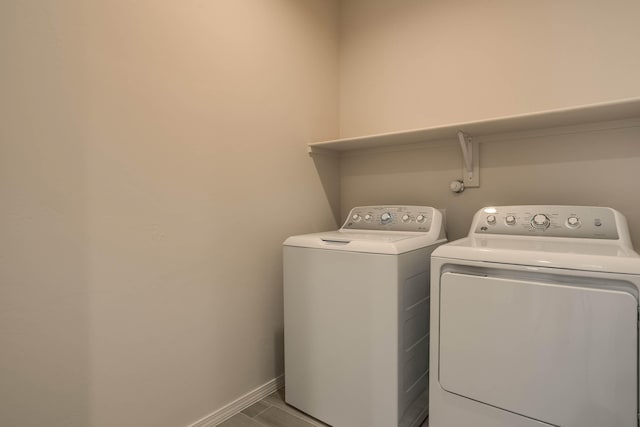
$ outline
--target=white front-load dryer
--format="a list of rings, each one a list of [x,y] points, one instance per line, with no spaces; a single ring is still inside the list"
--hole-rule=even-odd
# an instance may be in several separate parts
[[[640,258],[631,246],[626,220],[620,213],[610,208],[561,206],[506,206],[481,209],[475,216],[468,237],[442,246],[433,253],[431,289],[430,427],[638,427],[638,298],[640,286]]]
[[[341,230],[291,237],[284,242],[285,399],[287,403],[334,427],[416,427],[427,417],[428,399],[429,311],[429,256],[434,249],[445,241],[442,212],[430,207],[410,206],[370,206],[353,208]]]

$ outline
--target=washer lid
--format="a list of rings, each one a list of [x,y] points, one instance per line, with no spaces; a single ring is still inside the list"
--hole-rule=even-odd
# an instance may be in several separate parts
[[[350,231],[337,230],[333,231],[294,236],[290,237],[284,242],[284,246],[300,247],[353,252],[384,254],[399,254],[436,244],[445,243],[445,239],[434,239],[433,235],[420,232],[411,232],[365,231],[354,230]]]
[[[463,260],[480,261],[541,267],[570,269],[628,274],[640,274],[640,256],[628,246],[613,241],[589,239],[582,239],[509,236],[494,236],[485,238],[473,237],[468,237],[443,245],[433,252],[433,256]]]

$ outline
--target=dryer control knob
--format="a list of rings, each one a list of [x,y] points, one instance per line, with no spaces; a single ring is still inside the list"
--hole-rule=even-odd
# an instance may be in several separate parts
[[[425,222],[426,218],[424,215],[419,215],[416,217],[416,221],[419,223],[421,223]]]
[[[570,227],[575,228],[579,226],[580,225],[580,221],[578,217],[570,217],[567,219],[567,223]]]
[[[351,220],[355,222],[359,222],[361,218],[359,214],[354,214],[353,216],[352,214]]]
[[[402,221],[405,223],[411,222],[410,221],[411,219],[409,215],[408,214],[404,214],[402,217]]]
[[[364,220],[368,222],[371,221],[372,217],[372,215],[368,214],[367,213],[364,217]]]
[[[546,215],[542,214],[538,214],[534,215],[531,221],[531,225],[535,228],[541,229],[545,229],[549,227],[550,223],[549,219]]]
[[[392,218],[391,214],[387,212],[386,212],[382,214],[380,218],[382,224],[388,224],[391,222]]]
[[[507,225],[514,225],[516,224],[516,220],[515,216],[511,215],[508,215],[505,220]]]
[[[496,219],[495,215],[488,215],[486,219],[488,224],[493,225],[497,224],[496,223]]]

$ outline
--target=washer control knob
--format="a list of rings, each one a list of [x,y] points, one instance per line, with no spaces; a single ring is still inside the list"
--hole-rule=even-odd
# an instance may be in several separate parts
[[[511,215],[508,215],[505,220],[507,225],[514,225],[516,224],[516,220],[515,216]]]
[[[386,212],[382,214],[380,218],[382,224],[388,224],[391,222],[392,218],[391,214],[387,212]]]
[[[353,214],[351,218],[353,222],[359,222],[361,220],[361,216],[358,214]]]
[[[402,221],[405,223],[406,223],[410,222],[411,218],[408,214],[404,214],[402,217]]]
[[[364,219],[366,222],[370,222],[372,218],[372,215],[371,214],[367,214],[364,217]]]
[[[493,225],[497,224],[496,223],[496,216],[494,215],[488,215],[486,219],[488,224]]]
[[[421,214],[416,217],[416,221],[419,223],[421,223],[425,222],[426,218],[424,215]]]
[[[580,221],[578,217],[572,216],[567,219],[567,223],[569,227],[576,228],[580,225]]]
[[[550,224],[550,220],[549,219],[546,215],[542,214],[537,214],[535,215],[534,215],[531,221],[531,225],[535,228],[540,229],[544,229],[548,228]]]

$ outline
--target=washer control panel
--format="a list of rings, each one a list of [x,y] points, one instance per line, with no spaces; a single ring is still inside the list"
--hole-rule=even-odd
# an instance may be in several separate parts
[[[352,209],[342,228],[343,229],[377,230],[396,231],[428,232],[431,227],[435,209],[431,207],[417,206],[363,206]]]
[[[612,209],[604,207],[558,206],[503,206],[482,208],[476,215],[471,231],[478,234],[527,235],[534,235],[558,237],[609,239],[618,239],[619,236],[615,213]]]

